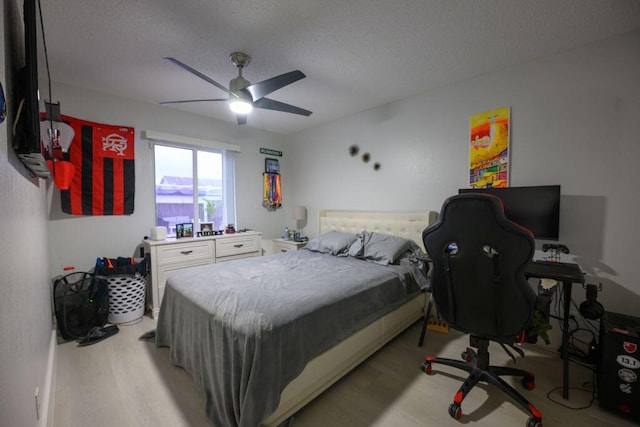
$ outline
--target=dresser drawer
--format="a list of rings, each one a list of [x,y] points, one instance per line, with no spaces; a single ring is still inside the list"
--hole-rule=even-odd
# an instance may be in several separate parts
[[[216,258],[245,254],[254,252],[258,252],[261,250],[260,243],[261,239],[259,235],[237,235],[239,236],[228,237],[217,239],[215,240],[216,250]]]
[[[191,267],[210,264],[210,262],[206,262],[202,260],[200,261],[195,260],[191,262],[186,262],[182,264],[177,265],[173,265],[162,267],[158,269],[157,281],[159,286],[165,286],[166,282],[168,276],[175,271],[186,268]]]
[[[295,246],[285,244],[280,242],[275,242],[274,240],[273,245],[274,253],[279,253],[298,250]]]
[[[168,276],[175,271],[185,268],[190,267],[201,265],[206,265],[210,263],[210,261],[199,260],[194,260],[191,262],[187,262],[183,264],[167,266],[163,268],[158,268],[157,281],[156,283],[158,288],[159,304],[161,304],[163,297],[167,279]]]
[[[192,242],[181,244],[176,244],[164,246],[157,249],[157,262],[159,266],[170,264],[179,264],[184,265],[194,263],[214,263],[214,251],[213,240],[198,242]]]
[[[278,238],[273,240],[273,249],[274,253],[280,253],[292,251],[295,251],[305,246],[307,242],[299,242],[292,240]]]

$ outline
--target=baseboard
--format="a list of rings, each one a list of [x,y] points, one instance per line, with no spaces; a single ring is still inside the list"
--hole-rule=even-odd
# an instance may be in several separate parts
[[[55,400],[56,380],[56,366],[57,344],[57,337],[56,330],[53,328],[51,335],[47,364],[47,368],[45,376],[45,382],[42,390],[40,394],[40,401],[39,407],[40,417],[38,421],[38,427],[52,427],[53,425]]]

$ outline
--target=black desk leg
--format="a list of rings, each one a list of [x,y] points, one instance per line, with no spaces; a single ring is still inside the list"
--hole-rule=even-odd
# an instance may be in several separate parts
[[[569,345],[569,326],[570,314],[571,300],[572,282],[567,282],[563,282],[564,298],[564,313],[563,320],[562,343],[562,348],[561,353],[563,364],[563,386],[562,395],[565,400],[569,399]]]
[[[422,325],[421,334],[420,334],[418,346],[421,347],[423,346],[426,331],[428,326],[428,322],[430,319],[431,312],[433,304],[432,294],[430,293],[427,309],[424,316]]]

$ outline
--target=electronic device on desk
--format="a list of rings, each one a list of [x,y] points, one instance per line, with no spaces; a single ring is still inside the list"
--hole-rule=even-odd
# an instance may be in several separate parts
[[[560,262],[560,253],[568,254],[570,253],[569,249],[566,245],[562,244],[551,244],[545,243],[542,247],[543,252],[551,251],[551,255],[547,259],[554,262]]]
[[[473,188],[459,189],[459,193],[478,192],[489,194],[499,197],[502,201],[505,216],[512,221],[530,230],[533,234],[535,239],[558,241],[559,237],[560,199],[560,185],[509,187],[497,188]]]
[[[308,242],[308,237],[304,236],[298,236],[294,238],[294,241],[299,242]]]

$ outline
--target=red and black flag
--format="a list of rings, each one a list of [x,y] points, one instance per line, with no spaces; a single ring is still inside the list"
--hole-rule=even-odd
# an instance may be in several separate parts
[[[134,161],[134,128],[96,123],[62,115],[62,119],[74,129],[75,136],[64,158],[76,167],[69,190],[61,190],[61,206],[63,212],[74,215],[128,215],[134,212],[135,178]]]

